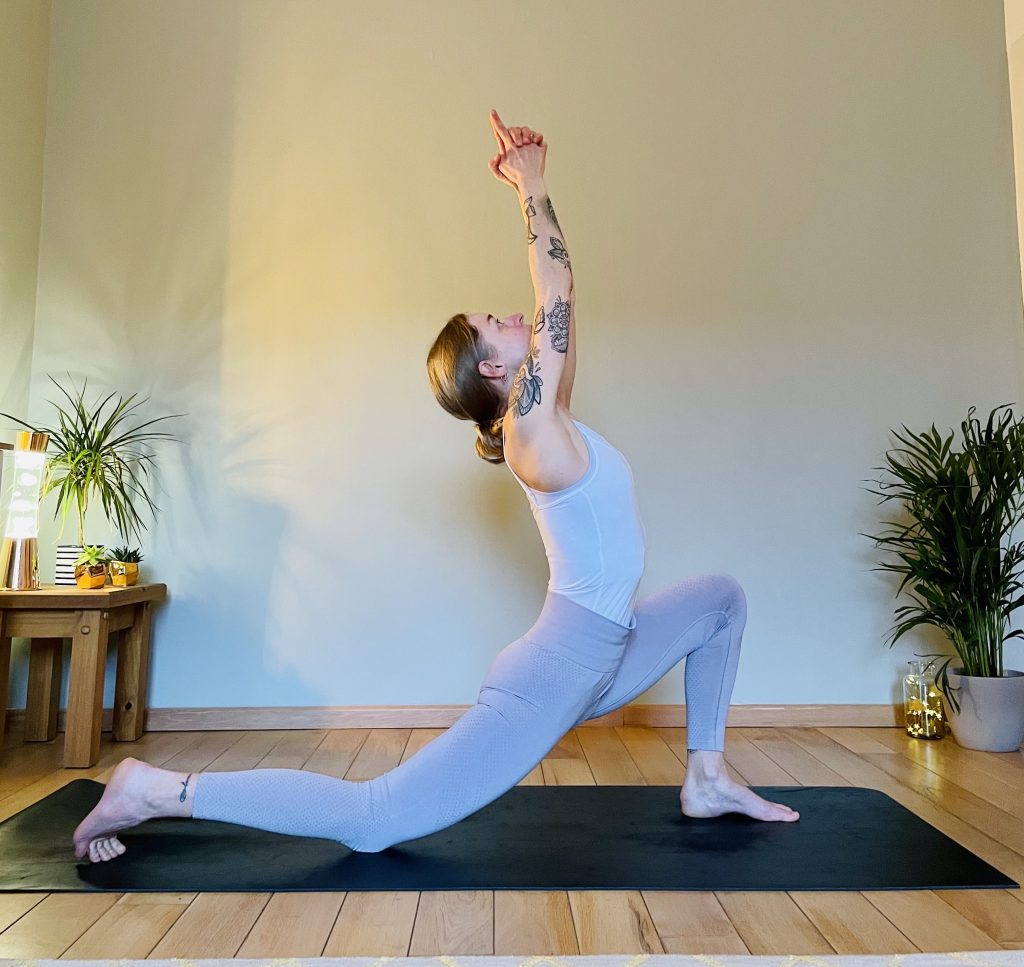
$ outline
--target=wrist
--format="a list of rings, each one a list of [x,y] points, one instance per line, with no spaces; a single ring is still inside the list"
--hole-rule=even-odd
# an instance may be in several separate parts
[[[527,197],[539,198],[546,193],[546,188],[543,178],[539,177],[535,177],[523,181],[522,183],[516,185],[517,192],[522,204]]]

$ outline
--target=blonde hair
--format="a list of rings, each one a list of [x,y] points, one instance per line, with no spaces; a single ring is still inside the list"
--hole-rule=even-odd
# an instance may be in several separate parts
[[[477,431],[476,454],[491,463],[504,463],[502,423],[505,410],[504,401],[489,387],[489,380],[479,372],[478,363],[493,357],[493,349],[469,322],[466,314],[458,313],[446,323],[430,348],[427,357],[427,372],[432,391],[440,404],[447,412],[459,419],[475,421]]]

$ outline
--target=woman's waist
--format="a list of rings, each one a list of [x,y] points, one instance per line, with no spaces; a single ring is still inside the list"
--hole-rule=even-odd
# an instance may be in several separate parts
[[[618,668],[628,639],[635,625],[635,615],[626,627],[557,591],[549,588],[541,612],[533,626],[523,636],[541,647],[562,655],[579,664],[599,672],[613,672]]]
[[[630,630],[635,626],[634,608],[640,579],[639,575],[616,581],[597,583],[581,582],[562,580],[556,572],[552,572],[547,587],[548,592],[558,594]]]

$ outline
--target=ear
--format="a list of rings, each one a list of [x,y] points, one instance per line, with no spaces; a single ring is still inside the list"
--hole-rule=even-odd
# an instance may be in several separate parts
[[[498,370],[494,364],[488,360],[481,360],[478,364],[478,371],[485,377],[490,378],[499,375]]]

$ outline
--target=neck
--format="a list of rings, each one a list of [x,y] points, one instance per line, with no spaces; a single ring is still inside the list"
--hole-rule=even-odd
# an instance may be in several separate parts
[[[499,415],[503,416],[508,408],[511,385],[508,380],[503,380],[497,376],[491,379],[494,391],[499,403]]]

